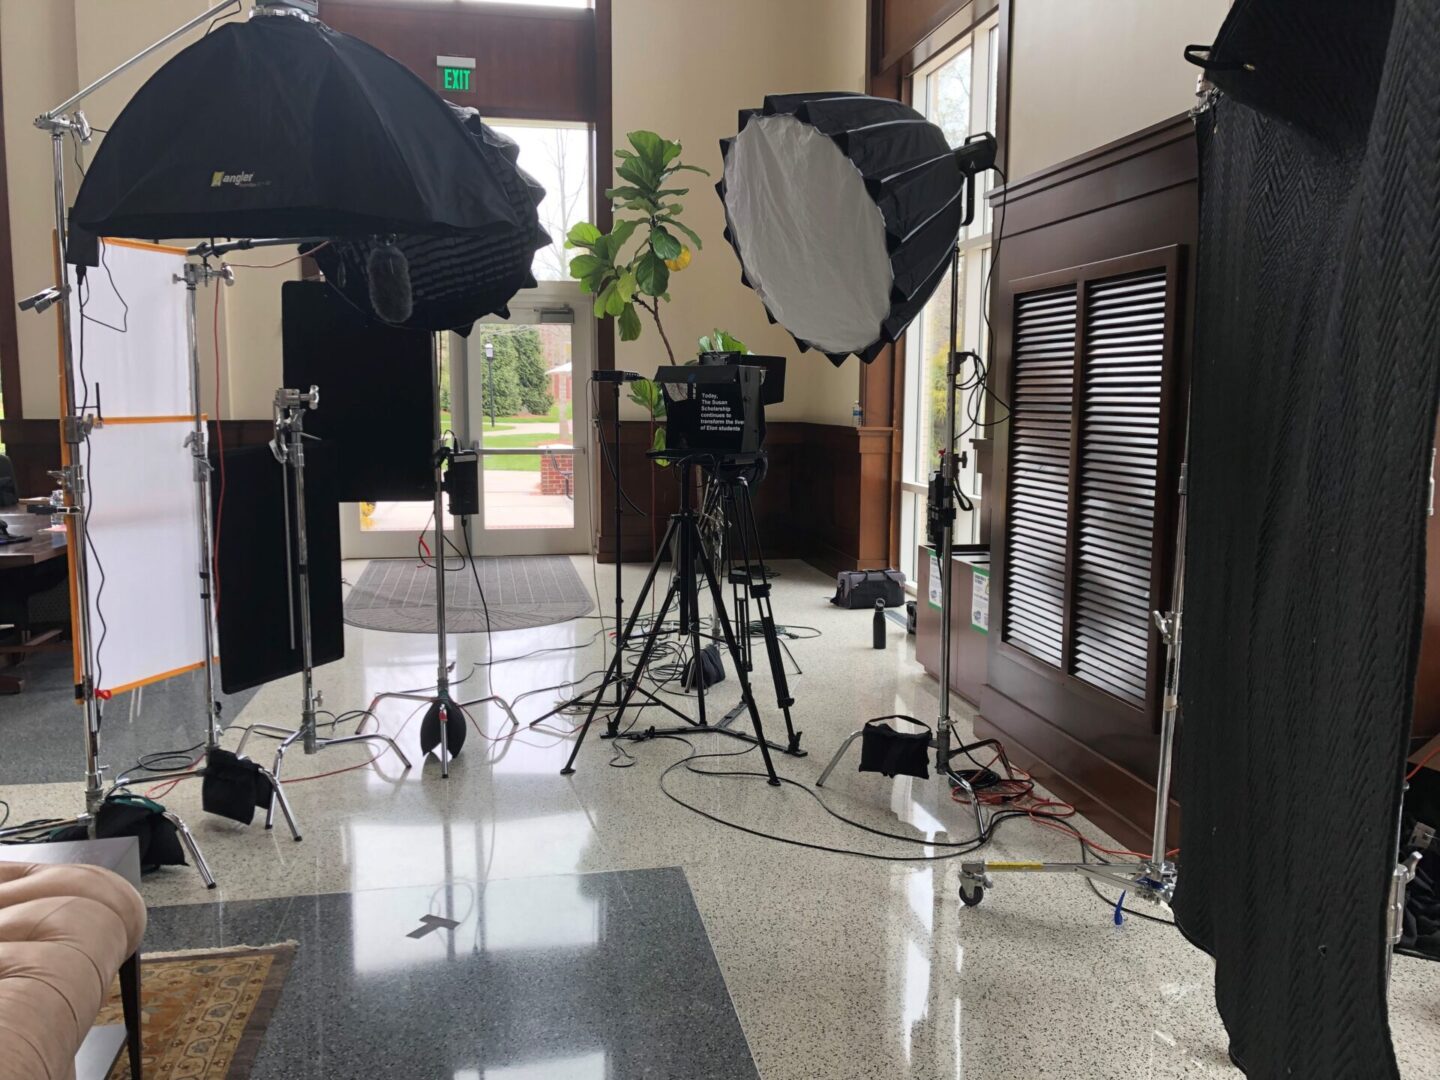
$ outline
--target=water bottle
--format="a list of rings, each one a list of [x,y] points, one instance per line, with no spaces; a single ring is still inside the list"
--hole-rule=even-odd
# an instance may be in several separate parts
[[[872,625],[873,648],[879,650],[886,649],[887,641],[885,603],[884,599],[876,599]]]
[[[862,426],[863,422],[863,411],[860,401],[856,400],[852,409],[852,419],[854,426],[858,428]]]

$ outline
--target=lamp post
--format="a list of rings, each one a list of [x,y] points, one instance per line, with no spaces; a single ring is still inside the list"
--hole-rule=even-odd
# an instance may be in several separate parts
[[[487,397],[492,429],[496,427],[494,384],[494,348],[493,341],[487,338],[484,345],[487,364]]]

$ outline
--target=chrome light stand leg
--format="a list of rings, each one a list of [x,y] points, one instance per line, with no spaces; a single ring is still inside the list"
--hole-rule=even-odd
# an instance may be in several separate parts
[[[318,735],[317,712],[323,702],[314,685],[313,633],[311,620],[307,526],[304,474],[305,458],[303,420],[305,412],[319,407],[319,389],[313,385],[308,392],[284,388],[276,391],[274,406],[275,436],[270,445],[275,458],[284,465],[291,478],[286,495],[287,516],[292,520],[286,536],[287,552],[294,533],[294,568],[289,578],[299,618],[299,641],[301,652],[302,704],[300,729],[290,730],[264,724],[251,725],[242,740],[241,747],[251,734],[281,739],[271,772],[278,784],[286,751],[298,741],[307,755],[313,755],[328,747],[364,742],[384,742],[408,770],[412,764],[394,738],[382,732],[358,733],[339,737],[322,737]],[[274,800],[266,817],[266,828],[273,827]]]

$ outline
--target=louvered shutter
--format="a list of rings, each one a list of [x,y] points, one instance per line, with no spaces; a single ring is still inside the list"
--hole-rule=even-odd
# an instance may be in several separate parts
[[[1174,248],[1034,279],[1035,288],[1015,291],[1004,528],[1004,565],[999,591],[1002,642],[1055,669],[1054,678],[1081,682],[1131,707],[1154,705],[1157,639],[1149,613],[1164,602],[1158,593],[1166,538],[1157,520],[1157,493],[1166,464],[1164,411],[1170,407],[1166,390],[1173,377]]]
[[[1162,393],[1167,286],[1165,270],[1158,269],[1124,277],[1088,282],[1085,289],[1085,309],[1074,604],[1072,670],[1077,677],[1136,705],[1146,703],[1150,665],[1152,563],[1156,542],[1155,515]]]
[[[1077,303],[1077,288],[1072,286],[1017,296],[1012,397],[1010,480],[1007,521],[1003,640],[1056,666],[1062,662],[1069,520],[1069,504]]]

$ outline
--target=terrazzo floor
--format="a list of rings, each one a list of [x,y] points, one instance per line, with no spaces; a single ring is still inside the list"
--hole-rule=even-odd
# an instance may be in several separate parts
[[[899,712],[934,717],[936,684],[919,667],[903,630],[892,626],[887,650],[872,650],[870,616],[828,606],[833,583],[803,564],[779,561],[774,603],[778,621],[818,629],[822,636],[786,642],[804,675],[792,676],[796,719],[810,757],[776,757],[779,772],[804,786],[773,789],[756,777],[706,778],[672,766],[691,752],[677,740],[632,744],[627,759],[592,731],[571,778],[557,775],[570,749],[569,719],[507,739],[504,713],[490,706],[474,714],[489,740],[472,733],[447,782],[418,752],[418,720],[406,702],[384,702],[377,719],[416,762],[411,770],[366,746],[287,756],[283,773],[305,840],[295,844],[284,829],[243,828],[200,812],[198,784],[181,783],[163,801],[189,821],[220,883],[208,893],[194,871],[176,867],[147,877],[143,889],[161,927],[173,905],[213,905],[219,916],[248,902],[458,887],[678,866],[684,873],[755,1066],[764,1080],[966,1080],[1236,1077],[1212,998],[1213,964],[1171,928],[1134,919],[1116,927],[1111,910],[1074,877],[1006,875],[973,910],[957,902],[958,866],[940,847],[923,848],[866,834],[829,816],[813,796],[813,782],[840,741],[866,717]],[[865,824],[925,840],[965,839],[968,819],[940,783],[857,774],[853,757],[832,776],[822,794],[828,806]],[[362,708],[378,693],[434,683],[433,641],[427,637],[347,629],[347,658],[317,672],[328,709]],[[496,657],[526,657],[490,667],[494,691],[508,699],[597,670],[607,658],[594,619],[495,636]],[[1440,1075],[1440,964],[1397,957],[1390,1004],[1396,1047],[1406,1080]],[[1026,822],[1010,822],[986,851],[987,858],[1075,859],[1074,841]],[[0,791],[19,819],[74,812],[80,801],[76,783],[7,783]],[[250,723],[295,724],[298,678],[266,685],[232,717],[227,746]],[[677,805],[672,796],[749,829],[911,861],[860,858],[789,846],[722,826]],[[458,679],[487,654],[483,634],[452,639]],[[680,1072],[603,1071],[612,1078],[729,1076],[697,1059]],[[688,740],[698,753],[733,754],[743,745],[709,732]],[[759,771],[754,752],[696,763],[710,770]],[[768,678],[759,678],[757,695],[772,736],[782,729]],[[524,721],[546,712],[557,696],[544,692],[515,703]],[[432,1074],[460,1078],[505,1076],[482,1063]],[[330,1022],[362,1038],[365,1016],[336,1012]],[[469,698],[491,692],[481,668],[460,689]],[[599,612],[611,611],[609,568],[598,576]],[[733,673],[714,693],[726,707],[736,699]],[[634,597],[642,568],[627,569],[627,595]],[[248,749],[265,762],[270,747],[253,739]],[[654,1022],[662,1032],[669,1013],[657,1003]],[[576,564],[587,583],[597,580],[583,558]],[[1103,844],[1105,833],[1079,820],[1078,825]],[[576,651],[534,653],[589,642]],[[970,709],[955,701],[967,728]]]

